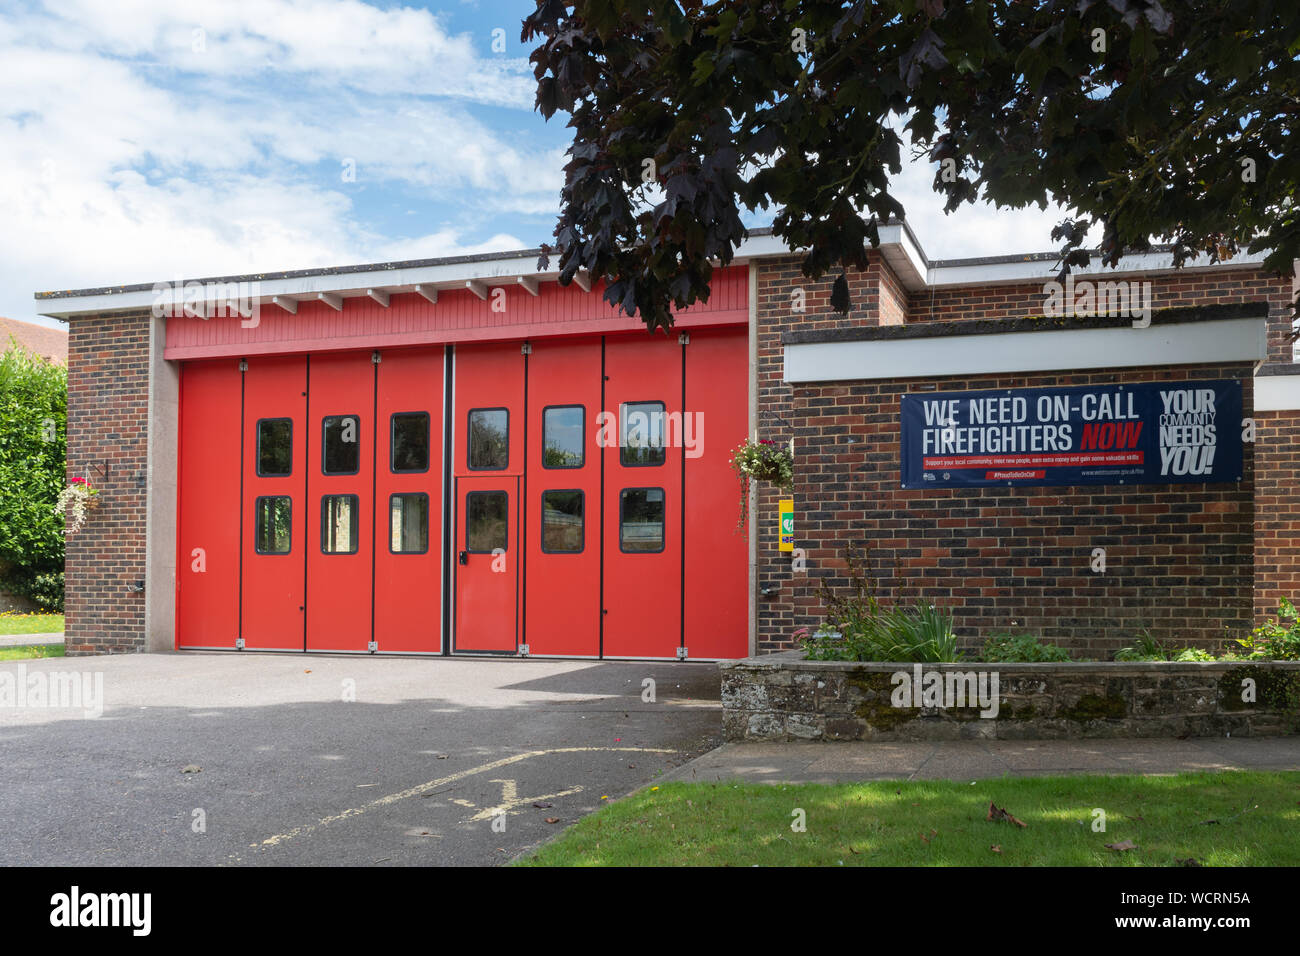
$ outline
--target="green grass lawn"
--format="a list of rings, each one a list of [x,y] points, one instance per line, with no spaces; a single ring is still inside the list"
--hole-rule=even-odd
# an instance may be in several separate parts
[[[0,636],[9,636],[23,634],[56,633],[64,630],[64,615],[39,613],[23,614],[9,612],[0,614]]]
[[[0,661],[22,659],[61,657],[65,656],[65,646],[61,643],[56,644],[38,645],[23,645],[12,647],[0,647]]]
[[[965,781],[896,781],[832,785],[777,785],[738,783],[673,783],[642,791],[606,806],[516,864],[520,865],[891,866],[1173,866],[1191,858],[1206,866],[1300,865],[1300,773],[1226,772],[1167,776],[1074,776]],[[1028,825],[987,821],[990,801]],[[1095,807],[1106,811],[1106,832],[1092,831]],[[806,832],[792,831],[796,807],[806,812]],[[1131,841],[1137,849],[1118,851],[1103,846]]]

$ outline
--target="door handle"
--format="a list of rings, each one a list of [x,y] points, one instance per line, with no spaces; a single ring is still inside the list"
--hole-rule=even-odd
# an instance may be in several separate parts
[[[463,550],[458,553],[458,563],[465,566],[468,562],[468,552]]]

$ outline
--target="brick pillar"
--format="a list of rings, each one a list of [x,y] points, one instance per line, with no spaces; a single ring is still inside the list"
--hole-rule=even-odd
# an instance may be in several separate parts
[[[1296,484],[1300,471],[1300,409],[1257,412],[1254,417],[1256,432],[1255,448],[1254,591],[1254,612],[1257,620],[1276,611],[1279,597],[1300,598],[1300,487]]]
[[[146,578],[146,481],[150,315],[146,313],[75,318],[70,321],[68,379],[68,476],[85,476],[101,494],[82,531],[67,536],[65,572],[66,648],[69,655],[139,651],[145,650],[144,593],[136,589]]]

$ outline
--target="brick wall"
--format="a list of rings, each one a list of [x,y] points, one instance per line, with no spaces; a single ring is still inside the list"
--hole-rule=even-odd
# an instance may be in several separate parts
[[[854,309],[846,319],[829,312],[830,279],[815,283],[802,277],[797,256],[759,261],[757,316],[760,437],[796,441],[796,537],[806,554],[807,573],[797,575],[775,549],[776,494],[764,486],[755,519],[759,552],[759,652],[793,648],[795,629],[821,621],[820,585],[843,586],[845,545],[872,545],[884,595],[939,601],[954,608],[959,635],[969,647],[997,630],[1030,630],[1074,648],[1078,656],[1106,658],[1144,626],[1165,640],[1209,646],[1223,643],[1225,627],[1241,631],[1256,615],[1254,453],[1261,453],[1267,487],[1279,487],[1279,529],[1294,529],[1300,506],[1280,502],[1296,470],[1290,435],[1264,429],[1262,450],[1247,445],[1244,479],[1238,486],[1047,487],[901,490],[898,486],[898,398],[921,380],[824,383],[793,387],[782,383],[782,332],[894,323],[898,284],[890,268],[874,255],[867,271],[849,276]],[[1288,357],[1289,281],[1245,269],[1151,277],[1153,308],[1269,301],[1269,356]],[[1019,317],[1043,314],[1042,283],[939,290],[906,296],[906,323]],[[1237,365],[927,379],[941,391],[1213,378],[1242,378],[1246,410],[1252,408],[1252,367]],[[1092,574],[1087,559],[1094,546],[1107,547],[1107,574]],[[1294,561],[1274,573],[1277,589],[1300,583]],[[805,289],[806,313],[791,312],[790,288]]]
[[[145,578],[145,485],[148,397],[149,314],[73,319],[70,324],[68,382],[68,476],[88,475],[92,485],[100,489],[100,500],[81,531],[66,538],[66,646],[68,655],[138,651],[144,650],[144,594],[128,589]]]
[[[1255,555],[1254,610],[1257,620],[1274,613],[1280,597],[1300,598],[1300,491],[1297,487],[1297,477],[1300,473],[1300,410],[1256,413]]]
[[[793,626],[819,622],[822,583],[843,590],[844,547],[870,547],[884,596],[906,602],[922,600],[951,608],[962,644],[978,647],[986,635],[1002,630],[1026,630],[1078,650],[1081,656],[1104,660],[1145,626],[1159,639],[1208,645],[1220,642],[1225,626],[1238,630],[1251,623],[1253,509],[1249,445],[1240,485],[1181,485],[904,489],[899,488],[899,398],[918,384],[913,379],[796,387],[793,400],[797,457],[795,498],[799,542],[807,549],[808,573],[791,577]],[[998,375],[933,379],[939,391],[1110,384],[1228,378],[1242,378],[1248,408],[1252,383],[1250,365],[1032,375]],[[1092,573],[1089,561],[1094,547],[1106,548],[1106,573]]]

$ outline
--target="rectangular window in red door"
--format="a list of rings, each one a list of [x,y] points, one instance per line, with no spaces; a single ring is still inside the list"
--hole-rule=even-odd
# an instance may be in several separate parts
[[[373,507],[375,368],[370,351],[317,355],[311,359],[308,417],[306,579],[306,646],[309,651],[368,651],[371,638],[373,526]]]
[[[306,494],[307,454],[306,423],[308,360],[303,356],[283,357],[250,357],[244,375],[243,452],[243,530],[241,587],[239,609],[244,647],[251,650],[304,650],[305,563],[306,529],[310,520]]]
[[[599,338],[582,341],[560,340],[534,342],[528,360],[528,445],[526,474],[526,586],[523,599],[525,624],[523,636],[531,655],[598,657],[600,648],[600,448],[595,440],[601,393],[601,344]]]
[[[441,652],[443,549],[443,396],[444,356],[443,347],[384,351],[378,367],[378,446],[373,524],[375,557],[375,634],[378,653],[437,653]]]
[[[680,439],[682,380],[682,347],[675,338],[640,333],[605,339],[605,414],[603,434],[617,437],[604,443],[604,621],[603,652],[605,657],[676,658],[681,643],[682,543],[682,449]]]
[[[213,361],[185,363],[181,370],[179,415],[180,419],[176,646],[180,648],[235,648],[239,630],[239,581],[241,388],[242,380],[238,359],[229,358]]]

